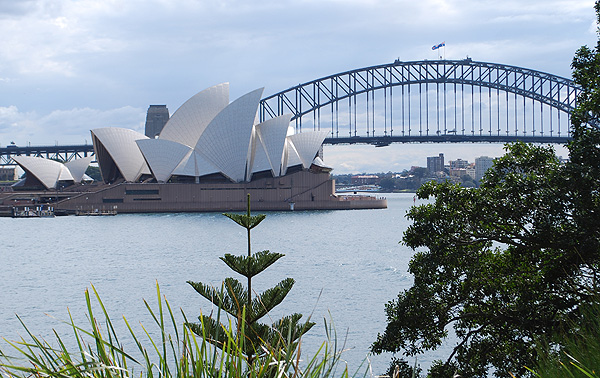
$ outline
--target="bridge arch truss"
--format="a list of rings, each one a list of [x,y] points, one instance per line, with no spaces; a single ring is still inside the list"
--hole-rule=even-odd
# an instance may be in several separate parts
[[[297,132],[304,130],[326,130],[330,132],[325,143],[366,143],[385,145],[389,142],[438,142],[442,141],[507,142],[518,140],[548,143],[565,143],[569,138],[570,113],[574,110],[581,89],[570,79],[539,71],[507,65],[474,61],[468,58],[463,60],[402,61],[348,71],[304,83],[264,98],[259,109],[261,121],[290,112]]]
[[[519,140],[536,143],[566,143],[570,138],[570,117],[581,89],[570,79],[543,72],[515,66],[475,61],[468,59],[461,60],[401,61],[343,72],[298,85],[264,98],[260,103],[259,116],[261,121],[290,112],[297,133],[306,130],[329,130],[329,135],[325,140],[325,144],[367,143],[382,146],[392,143],[423,142],[486,142],[501,143]],[[66,161],[94,153],[91,145],[74,146],[0,147],[0,166],[15,164],[11,157],[18,155],[37,156]]]

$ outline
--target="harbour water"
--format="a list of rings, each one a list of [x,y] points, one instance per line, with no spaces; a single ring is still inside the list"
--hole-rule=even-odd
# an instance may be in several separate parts
[[[25,333],[15,314],[19,315],[35,334],[52,340],[52,329],[68,334],[70,330],[59,321],[68,319],[68,308],[77,322],[86,323],[84,290],[93,284],[98,291],[127,348],[129,338],[121,317],[126,317],[131,324],[153,325],[143,302],[144,298],[152,305],[156,303],[156,282],[173,308],[182,310],[189,319],[195,319],[200,312],[209,313],[212,305],[192,289],[187,280],[198,281],[219,286],[223,278],[236,275],[218,258],[225,253],[243,254],[247,251],[245,230],[217,212],[200,214],[167,214],[119,215],[112,217],[66,217],[31,219],[1,218],[0,281],[0,336],[12,340]],[[252,231],[252,251],[269,250],[286,255],[253,281],[254,290],[263,291],[286,277],[294,277],[296,284],[284,301],[269,315],[275,320],[294,311],[309,315],[317,324],[303,339],[303,352],[310,355],[326,339],[323,318],[334,321],[338,342],[345,342],[346,351],[343,356],[352,372],[367,357],[370,345],[386,325],[385,304],[413,282],[406,269],[413,252],[398,242],[409,223],[404,216],[413,202],[413,194],[389,194],[388,209],[267,213],[267,218]],[[389,362],[391,355],[369,356],[375,374],[383,374]],[[435,358],[444,358],[444,354],[430,353],[418,360],[424,368]]]

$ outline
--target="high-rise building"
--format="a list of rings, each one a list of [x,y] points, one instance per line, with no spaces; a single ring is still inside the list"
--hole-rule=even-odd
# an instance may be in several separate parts
[[[469,162],[467,160],[459,159],[461,158],[458,159],[449,161],[450,168],[453,169],[465,169],[469,166]]]
[[[158,136],[169,119],[169,113],[168,109],[166,105],[150,105],[148,109],[147,114],[145,126],[145,135],[153,139]]]
[[[493,166],[493,158],[491,158],[487,156],[482,156],[475,159],[475,180],[480,181],[483,177],[486,171]]]
[[[444,154],[440,152],[439,156],[429,157],[427,157],[427,168],[430,173],[434,173],[436,172],[443,171],[444,169]]]

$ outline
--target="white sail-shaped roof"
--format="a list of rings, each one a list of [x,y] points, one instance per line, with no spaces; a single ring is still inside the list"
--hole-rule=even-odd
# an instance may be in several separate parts
[[[189,153],[192,148],[182,144],[168,140],[158,139],[144,139],[136,141],[153,175],[158,182],[167,182],[175,169],[180,163]]]
[[[85,173],[90,164],[94,159],[94,155],[86,157],[75,159],[65,163],[65,165],[69,170],[75,182],[80,183],[84,179]]]
[[[229,83],[223,83],[204,90],[195,95],[184,103],[170,118],[161,132],[159,138],[174,141],[191,147],[195,146],[199,138],[213,118],[229,104]]]
[[[259,139],[266,153],[274,176],[277,177],[283,174],[284,157],[284,153],[286,138],[291,117],[291,114],[287,114],[266,121],[257,125],[256,128]]]
[[[288,136],[288,138],[293,144],[302,162],[304,168],[308,169],[312,163],[322,144],[328,133],[328,131],[310,131]]]
[[[263,89],[257,89],[229,103],[229,84],[225,83],[201,91],[182,105],[172,116],[157,139],[151,139],[132,130],[109,128],[92,130],[95,153],[105,182],[116,182],[120,180],[137,181],[142,175],[151,172],[157,181],[166,183],[172,175],[196,177],[219,173],[236,182],[249,181],[253,173],[270,171],[274,178],[286,174],[288,167],[299,166],[309,169],[328,132],[307,132],[294,135],[294,129],[290,125],[291,115],[283,115],[258,124],[258,109]]]
[[[174,175],[191,176],[197,176],[197,172],[195,160],[194,155],[197,154],[193,149],[190,149],[185,157],[181,161],[178,165],[173,172]]]
[[[246,169],[255,116],[258,108],[263,88],[251,92],[237,99],[220,112],[210,123],[203,132],[194,149],[212,163],[225,175],[234,181],[239,182],[246,180]]]
[[[71,173],[67,167],[63,164],[61,164],[59,176],[57,181],[74,181],[74,179]]]
[[[302,162],[294,145],[290,139],[289,141],[289,135],[286,139],[284,155],[284,169],[283,174],[287,173],[286,172],[288,167],[290,167],[298,165],[302,165]]]
[[[143,174],[149,174],[150,171],[140,150],[137,145],[136,140],[149,139],[147,136],[129,129],[110,127],[91,130],[94,142],[94,145],[98,140],[106,150],[116,165],[126,181],[136,181]],[[95,145],[95,147],[97,153],[97,149]]]
[[[14,156],[13,160],[18,164],[26,171],[34,176],[38,180],[48,189],[55,188],[58,181],[72,181],[73,178],[69,171],[62,163],[52,160],[38,157],[24,156]]]
[[[333,168],[326,165],[323,161],[318,155],[317,157],[315,157],[312,163],[312,164],[322,168],[324,168],[332,170]]]
[[[249,166],[249,171],[253,173],[265,171],[272,171],[272,167],[269,161],[269,159],[263,145],[260,141],[258,133],[257,125],[256,125],[253,132],[252,141],[252,146],[250,159],[248,160]]]
[[[211,163],[204,158],[194,150],[190,150],[190,151],[173,172],[174,175],[188,176],[192,176],[197,177],[210,174],[217,173],[220,171]]]

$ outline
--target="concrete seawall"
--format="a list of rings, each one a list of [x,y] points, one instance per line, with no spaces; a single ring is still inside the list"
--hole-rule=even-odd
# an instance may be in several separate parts
[[[59,201],[55,206],[56,210],[70,213],[109,210],[121,213],[181,212],[199,212],[246,211],[246,195],[250,193],[252,210],[257,211],[326,210],[361,209],[379,209],[387,207],[387,199],[370,196],[339,196],[335,194],[335,185],[327,173],[317,173],[309,171],[300,171],[282,177],[274,178],[263,178],[247,183],[233,183],[229,182],[215,183],[123,183],[107,186],[92,192],[73,193],[70,197]]]

